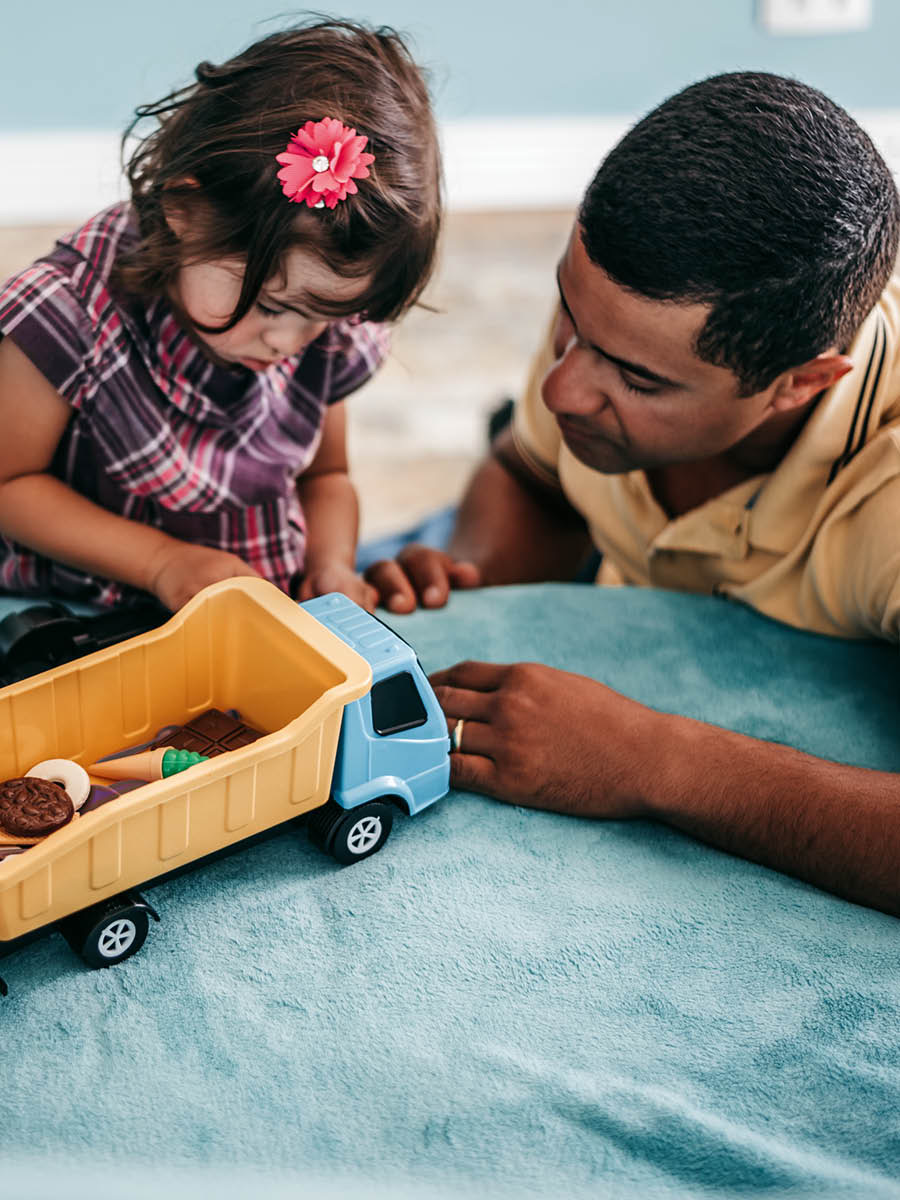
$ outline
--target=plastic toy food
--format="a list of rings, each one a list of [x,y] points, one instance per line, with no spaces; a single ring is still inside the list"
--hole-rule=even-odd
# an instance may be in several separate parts
[[[190,767],[209,760],[207,756],[188,750],[178,749],[168,746],[129,755],[117,756],[91,765],[88,769],[90,774],[106,779],[140,779],[150,781],[162,779],[181,772]]]
[[[55,927],[91,966],[109,966],[132,955],[144,942],[154,910],[136,890],[302,815],[307,819],[311,838],[343,864],[357,861],[379,850],[389,835],[396,810],[415,814],[447,793],[449,781],[449,741],[444,717],[412,649],[386,626],[339,593],[298,605],[263,579],[235,578],[207,588],[160,628],[0,689],[0,779],[18,784],[32,764],[56,758],[92,765],[129,747],[147,746],[164,729],[164,743],[209,757],[186,770],[130,789],[93,808],[90,800],[73,821],[71,804],[60,785],[29,778],[26,783],[54,788],[69,807],[69,822],[27,849],[0,860],[0,956]],[[226,715],[238,709],[246,726]]]
[[[57,830],[70,821],[74,814],[74,805],[60,784],[40,778],[21,777],[7,780],[0,784],[0,828],[7,835],[23,838],[39,838]]]
[[[76,811],[80,809],[89,796],[91,786],[87,771],[78,764],[66,759],[50,759],[37,764],[25,773],[27,777],[36,777],[58,783],[67,793]]]

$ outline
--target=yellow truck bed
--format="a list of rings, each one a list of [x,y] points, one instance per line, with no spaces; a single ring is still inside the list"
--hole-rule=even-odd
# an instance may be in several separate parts
[[[207,588],[161,628],[0,690],[0,779],[16,778],[44,759],[67,758],[86,766],[116,751],[150,741],[166,725],[183,724],[207,709],[237,709],[246,723],[265,733],[258,741],[126,794],[76,818],[24,853],[0,860],[0,943],[11,940],[301,814],[327,801],[344,706],[369,690],[372,669],[364,659],[270,583],[241,577]]]

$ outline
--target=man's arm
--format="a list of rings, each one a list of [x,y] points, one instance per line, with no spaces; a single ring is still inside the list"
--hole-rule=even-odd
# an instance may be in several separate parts
[[[558,487],[540,480],[522,459],[508,426],[494,441],[490,457],[479,468],[462,500],[456,526],[448,548],[451,557],[473,562],[479,567],[483,584],[491,585],[548,580],[571,580],[591,546],[585,523]]]
[[[900,916],[900,775],[838,764],[679,716],[658,713],[588,678],[535,664],[496,665],[463,662],[431,677],[451,725],[464,718],[460,752],[452,754],[452,786],[487,793],[509,802],[587,817],[622,819],[641,817],[659,820],[723,850],[795,876],[855,902]]]
[[[767,743],[688,719],[668,717],[661,724],[662,745],[659,749],[666,757],[667,768],[651,798],[649,815],[724,850],[803,879],[847,899],[900,916],[900,776],[819,759],[786,746]]]
[[[395,612],[409,612],[419,602],[430,608],[446,604],[450,588],[550,580],[571,580],[591,545],[584,521],[557,488],[539,479],[517,451],[509,428],[495,439],[490,456],[478,467],[461,502],[456,524],[447,553],[418,545],[407,546],[396,559],[379,561],[367,570],[366,579],[377,588],[381,602]]]

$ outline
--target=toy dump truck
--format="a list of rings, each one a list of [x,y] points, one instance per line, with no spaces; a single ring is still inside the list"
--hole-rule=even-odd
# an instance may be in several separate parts
[[[183,726],[207,710],[233,711],[256,732],[255,739],[166,778],[144,784],[76,817],[25,851],[0,860],[0,957],[55,926],[91,966],[109,966],[140,949],[155,911],[136,890],[301,815],[307,815],[311,838],[342,863],[356,862],[382,848],[397,810],[415,815],[447,792],[449,781],[449,741],[445,719],[412,648],[384,624],[336,592],[299,605],[264,580],[237,577],[206,589],[161,627],[0,690],[0,780],[17,779],[42,760],[64,758],[85,767],[131,747],[151,744],[161,727]]]

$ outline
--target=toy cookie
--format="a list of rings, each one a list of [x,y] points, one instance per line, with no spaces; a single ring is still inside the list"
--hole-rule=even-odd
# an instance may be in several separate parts
[[[71,760],[58,758],[45,760],[35,765],[26,773],[26,777],[36,777],[60,784],[71,800],[76,811],[80,809],[90,794],[91,784],[87,773],[83,767]]]
[[[39,778],[16,778],[0,782],[0,841],[6,833],[12,836],[11,841],[29,840],[46,835],[68,823],[74,815],[74,805],[60,784]]]

